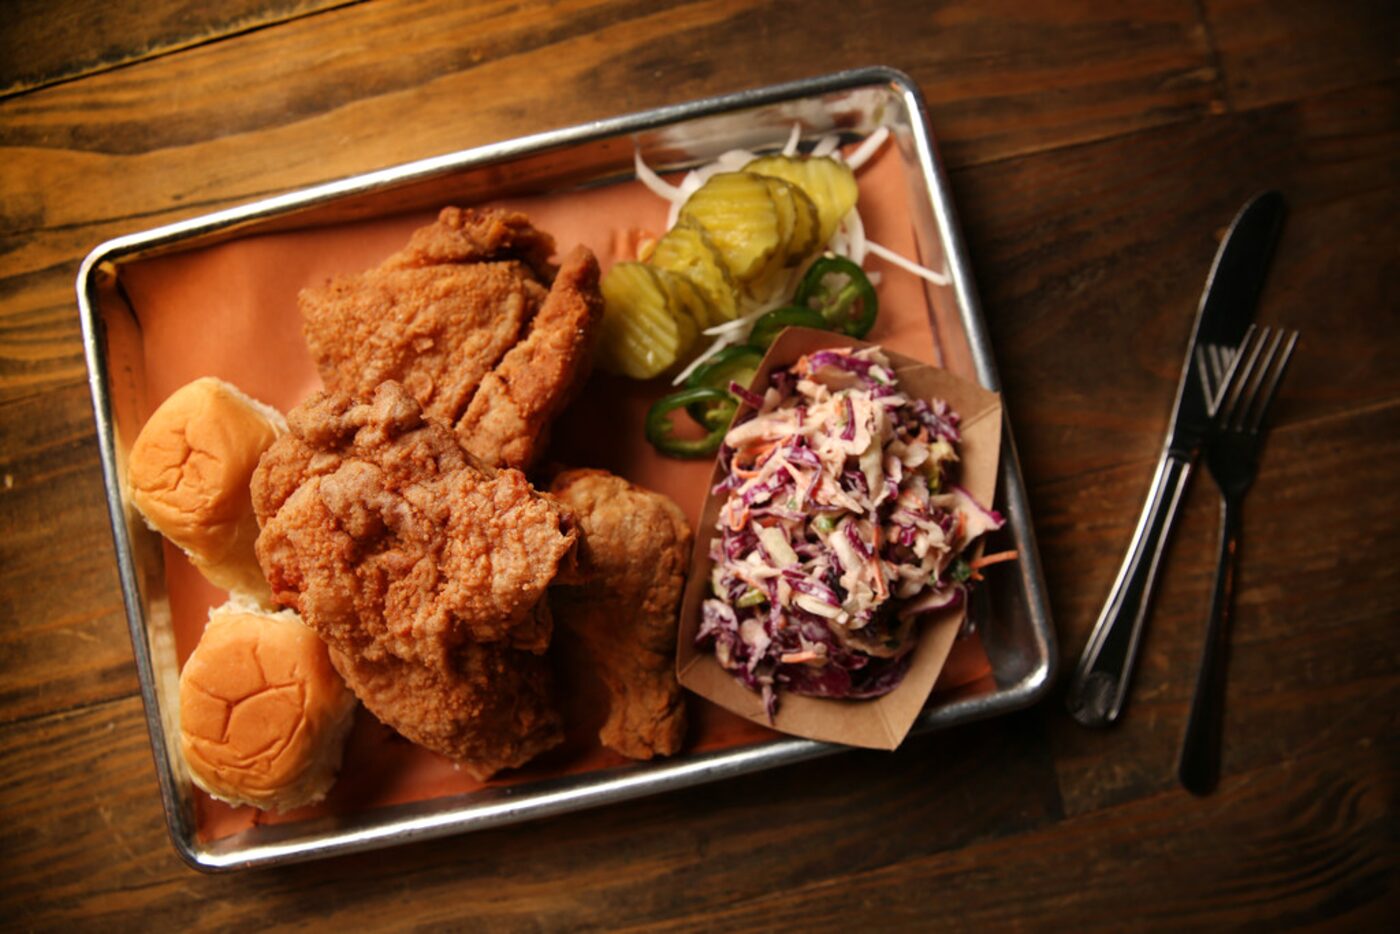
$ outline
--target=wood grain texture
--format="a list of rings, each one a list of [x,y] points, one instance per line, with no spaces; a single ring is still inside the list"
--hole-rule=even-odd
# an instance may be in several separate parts
[[[706,930],[765,930],[777,918],[792,929],[828,928],[834,905],[846,916],[876,918],[890,928],[1134,930],[1178,931],[1195,927],[1270,930],[1325,927],[1347,930],[1379,930],[1393,919],[1400,872],[1394,847],[1395,759],[1370,744],[1357,744],[1328,754],[1303,757],[1286,767],[1238,775],[1212,798],[1201,802],[1178,790],[1038,830],[908,861],[900,865],[775,891],[765,897],[719,906],[702,921]],[[695,919],[681,919],[669,929],[691,929]],[[1162,890],[1179,893],[1179,897],[1164,903]]]
[[[132,695],[138,688],[121,600],[87,384],[72,384],[62,390],[0,402],[0,584],[0,714],[0,722]]]
[[[1203,0],[1204,17],[1226,77],[1225,93],[1231,107],[1250,108],[1395,78],[1400,64],[1400,9],[1386,0],[1344,0],[1325,4],[1308,0]]]
[[[1400,84],[1393,3],[1218,0],[759,3],[755,0],[486,2],[254,0],[202,10],[177,1],[104,8],[97,29],[90,0],[70,0],[12,14],[0,36],[0,927],[122,930],[286,927],[527,929],[1180,928],[1380,928],[1400,910],[1396,765],[1400,748],[1400,577],[1389,558],[1400,528],[1400,331],[1395,294],[1400,210]],[[1179,791],[1172,778],[1209,600],[1218,507],[1206,477],[1192,485],[1168,560],[1124,722],[1111,731],[1085,732],[1065,716],[1059,694],[1033,710],[918,740],[893,756],[861,752],[548,821],[273,871],[205,878],[182,865],[166,837],[114,568],[72,287],[82,257],[100,241],[250,199],[431,154],[684,100],[878,62],[907,70],[922,89],[950,176],[1016,433],[1066,669],[1082,647],[1129,539],[1155,460],[1198,296],[1219,236],[1244,198],[1267,186],[1283,190],[1291,212],[1258,317],[1304,331],[1246,514],[1220,792],[1202,801]]]
[[[57,4],[4,0],[0,6],[5,25],[0,31],[0,97],[23,93],[43,86],[115,68],[241,32],[264,27],[336,5],[335,0],[242,0],[203,8],[197,4],[114,4],[91,0]]]
[[[86,903],[87,919],[123,930],[150,923],[162,929],[192,924],[225,930],[312,917],[319,922],[392,927],[407,916],[416,924],[450,923],[469,905],[473,923],[490,926],[624,926],[662,917],[702,917],[719,905],[746,900],[838,873],[859,872],[1054,822],[1060,815],[1046,744],[1032,717],[1017,715],[985,729],[963,729],[914,741],[897,753],[857,753],[554,820],[402,848],[394,853],[396,883],[383,888],[384,856],[372,854],[240,875],[199,878],[200,900],[179,898],[193,880],[164,839],[158,801],[137,791],[154,778],[137,702],[123,701],[0,728],[0,758],[30,780],[0,784],[0,810],[15,819],[0,830],[0,865],[8,879],[0,909],[8,917],[61,918],[74,899]],[[44,787],[63,800],[56,808],[43,806]],[[114,845],[126,855],[119,866],[106,867]]]
[[[739,0],[707,0],[669,5],[572,0],[547,6],[507,2],[458,5],[418,2],[358,4],[93,77],[0,102],[0,186],[27,196],[2,208],[0,236],[186,206],[202,208],[527,133],[728,91],[878,62],[916,73],[936,113],[954,164],[1068,143],[1203,113],[1212,92],[1202,32],[1188,0],[1143,3],[1134,23],[1091,3],[1028,18],[1028,7],[1009,2],[929,8],[922,3],[888,4],[881,13],[902,26],[896,56],[859,7],[844,3],[756,5]],[[810,54],[812,22],[829,38],[818,61]]]

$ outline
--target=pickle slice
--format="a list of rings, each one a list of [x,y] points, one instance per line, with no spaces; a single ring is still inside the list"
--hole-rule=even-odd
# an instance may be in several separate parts
[[[658,241],[648,261],[653,266],[685,277],[691,281],[708,301],[717,319],[716,324],[735,319],[738,313],[735,284],[720,254],[703,228],[689,222],[680,222]]]
[[[820,238],[822,228],[820,215],[817,205],[801,186],[793,184],[792,189],[797,215],[792,241],[788,253],[787,266],[799,265],[812,255],[819,252],[826,241]]]
[[[693,322],[697,332],[724,322],[700,289],[689,277],[658,267],[653,267],[653,271],[669,292],[673,311]]]
[[[658,375],[674,364],[694,340],[696,329],[688,315],[675,313],[670,293],[652,268],[636,260],[615,263],[602,278],[601,289],[604,302],[604,312],[600,327],[598,350],[599,365],[604,369],[638,379],[648,379]]]
[[[828,243],[842,220],[855,205],[858,197],[858,188],[853,171],[845,164],[829,157],[805,157],[770,155],[753,160],[743,167],[746,172],[781,178],[802,188],[816,205],[820,220],[818,249]]]
[[[715,174],[685,202],[679,215],[698,223],[711,237],[734,279],[742,284],[761,275],[774,251],[782,247],[780,212],[762,178],[747,172]]]
[[[750,295],[772,297],[771,290],[776,286],[786,270],[799,265],[817,250],[819,227],[819,216],[815,204],[800,187],[783,179],[771,176],[761,176],[769,187],[770,194],[779,210],[782,246],[774,252],[761,275],[746,285]]]

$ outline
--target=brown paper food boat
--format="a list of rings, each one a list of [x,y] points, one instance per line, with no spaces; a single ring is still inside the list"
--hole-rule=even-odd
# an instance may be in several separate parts
[[[925,616],[907,675],[893,691],[879,698],[863,700],[816,698],[780,692],[777,713],[770,723],[760,696],[720,666],[713,654],[694,645],[701,618],[701,605],[708,594],[711,569],[710,546],[725,493],[708,495],[700,519],[681,611],[676,668],[681,685],[712,702],[752,721],[791,735],[867,748],[894,749],[901,743],[925,704],[965,619],[967,602],[962,600],[956,608]],[[960,483],[980,503],[991,506],[996,484],[1001,432],[1001,403],[998,395],[948,372],[882,349],[889,360],[902,388],[911,398],[945,399],[961,417]],[[765,387],[770,373],[813,351],[838,347],[861,348],[873,345],[829,332],[794,327],[781,333],[761,362],[752,385]],[[709,482],[711,489],[723,479],[717,460]],[[751,410],[741,405],[736,418]]]

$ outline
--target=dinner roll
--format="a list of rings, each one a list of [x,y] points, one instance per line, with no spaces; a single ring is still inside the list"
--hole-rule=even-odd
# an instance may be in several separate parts
[[[321,800],[334,783],[356,701],[332,665],[323,642],[291,609],[271,614],[246,604],[229,603],[212,610],[201,640],[181,672],[179,726],[182,751],[195,783],[220,801],[283,811]]]
[[[228,590],[246,594],[271,607],[272,595],[253,552],[258,529],[251,505],[249,482],[262,453],[287,428],[284,417],[274,409],[252,399],[229,383],[208,376],[187,384],[166,399],[147,421],[132,447],[128,465],[129,498],[150,526],[181,548],[209,581]]]

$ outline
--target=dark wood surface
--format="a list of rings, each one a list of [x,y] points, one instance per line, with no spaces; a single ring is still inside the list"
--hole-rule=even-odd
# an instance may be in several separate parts
[[[1382,927],[1399,915],[1400,553],[1400,16],[1386,0],[1142,0],[1133,3],[954,0],[939,3],[569,0],[554,3],[300,2],[117,5],[71,0],[47,4],[0,2],[0,803],[0,927],[142,929],[339,925],[343,927],[990,928]],[[878,62],[907,70],[925,93],[961,215],[1015,426],[1066,669],[1080,652],[1129,538],[1155,459],[1196,301],[1220,232],[1245,196],[1269,186],[1284,191],[1292,211],[1258,317],[1304,331],[1246,515],[1221,788],[1211,798],[1191,798],[1172,777],[1209,601],[1217,510],[1209,483],[1194,483],[1169,556],[1126,717],[1114,730],[1085,732],[1064,714],[1061,692],[1027,712],[915,740],[895,755],[860,753],[547,821],[321,863],[209,878],[184,867],[166,838],[113,561],[72,285],[82,256],[103,239],[254,198],[423,156],[702,96]]]

